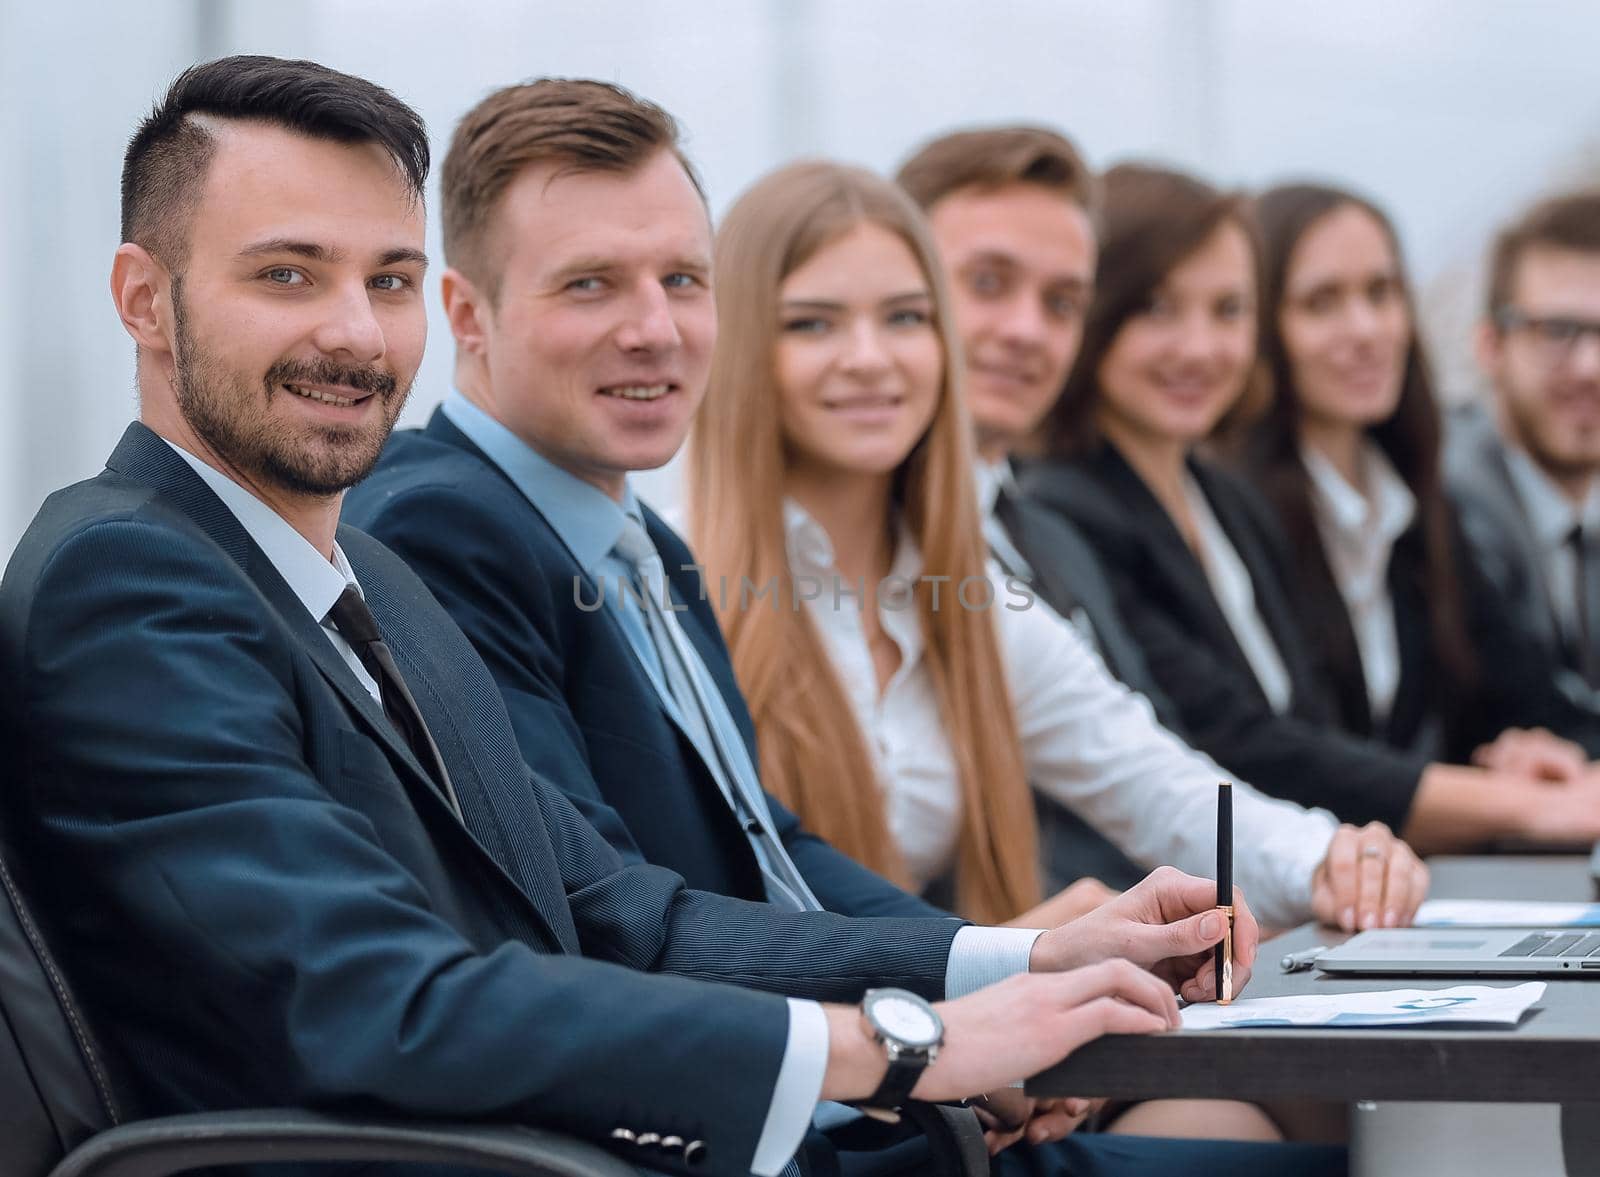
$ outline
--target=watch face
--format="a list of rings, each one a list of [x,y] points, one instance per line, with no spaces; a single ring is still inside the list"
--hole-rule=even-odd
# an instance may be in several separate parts
[[[921,1004],[901,997],[891,995],[878,998],[871,1006],[871,1017],[885,1033],[910,1046],[925,1047],[934,1045],[941,1038],[941,1030],[937,1018]]]

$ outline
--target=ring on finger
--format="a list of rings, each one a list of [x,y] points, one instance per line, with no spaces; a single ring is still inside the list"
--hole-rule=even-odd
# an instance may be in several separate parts
[[[1362,858],[1381,858],[1385,856],[1385,851],[1381,846],[1368,844],[1362,847],[1360,854]]]

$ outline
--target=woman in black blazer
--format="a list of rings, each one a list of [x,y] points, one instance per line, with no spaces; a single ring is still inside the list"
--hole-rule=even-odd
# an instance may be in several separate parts
[[[1121,166],[1105,176],[1105,216],[1096,291],[1076,366],[1040,440],[1046,456],[1025,471],[1023,486],[1086,531],[1115,577],[1126,615],[1157,679],[1179,708],[1195,744],[1259,787],[1305,804],[1326,806],[1347,821],[1383,820],[1425,851],[1470,847],[1503,835],[1548,842],[1600,836],[1600,786],[1581,780],[1547,785],[1510,773],[1444,764],[1342,731],[1318,649],[1302,628],[1301,603],[1290,588],[1290,550],[1265,503],[1244,482],[1196,458],[1193,451],[1242,400],[1255,380],[1258,315],[1255,231],[1244,203],[1188,176],[1150,167]]]
[[[1464,759],[1511,728],[1543,727],[1579,742],[1587,753],[1545,731],[1517,733],[1514,746],[1555,766],[1582,761],[1600,747],[1600,717],[1577,705],[1555,686],[1557,668],[1536,641],[1521,634],[1468,552],[1440,478],[1441,421],[1395,234],[1381,210],[1354,194],[1318,184],[1273,187],[1253,203],[1262,243],[1263,332],[1260,346],[1273,393],[1267,410],[1229,442],[1240,470],[1272,508],[1289,541],[1289,575],[1303,623],[1330,675],[1338,722],[1353,733],[1450,759]]]

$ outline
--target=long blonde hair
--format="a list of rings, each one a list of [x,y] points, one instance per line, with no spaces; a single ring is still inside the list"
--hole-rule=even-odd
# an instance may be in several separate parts
[[[1034,811],[997,638],[989,611],[955,607],[949,585],[984,574],[986,555],[971,467],[972,432],[960,386],[961,366],[944,281],[923,215],[902,191],[868,171],[825,162],[786,166],[756,184],[727,212],[716,239],[715,283],[719,339],[706,399],[691,432],[689,526],[711,585],[778,585],[778,607],[748,601],[743,590],[712,594],[757,728],[763,782],[818,834],[852,857],[902,883],[909,877],[889,830],[883,792],[844,688],[806,610],[793,608],[795,585],[787,557],[783,516],[786,459],[775,365],[781,282],[820,250],[863,222],[881,225],[904,239],[927,277],[944,354],[944,378],[933,423],[895,474],[897,504],[930,573],[952,576],[936,609],[925,581],[915,588],[927,664],[959,776],[963,808],[956,875],[957,908],[971,918],[998,923],[1038,903],[1041,889]]]

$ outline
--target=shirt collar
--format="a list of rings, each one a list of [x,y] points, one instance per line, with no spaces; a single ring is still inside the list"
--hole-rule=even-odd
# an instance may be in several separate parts
[[[1505,447],[1506,463],[1516,495],[1523,505],[1537,538],[1546,547],[1554,548],[1563,544],[1574,525],[1581,522],[1586,530],[1600,529],[1600,484],[1593,485],[1582,505],[1576,508],[1532,458],[1516,445],[1508,443]]]
[[[278,513],[238,483],[179,446],[167,440],[167,444],[188,463],[231,512],[317,622],[321,624],[347,586],[360,587],[340,547],[335,541],[331,563]]]
[[[1339,534],[1347,536],[1374,536],[1391,543],[1409,527],[1415,515],[1416,505],[1414,496],[1381,449],[1369,441],[1362,441],[1359,453],[1371,499],[1354,488],[1321,452],[1310,446],[1302,448],[1302,459],[1325,519]]]
[[[834,549],[828,533],[795,499],[786,496],[783,507],[787,551],[792,570],[813,575],[836,573]],[[895,551],[888,577],[915,581],[922,575],[922,560],[919,546],[903,518],[897,518]]]
[[[590,483],[583,481],[536,452],[508,428],[453,388],[440,407],[445,416],[491,459],[529,501],[542,513],[586,574],[594,575],[599,562],[609,554],[622,534],[626,514],[643,523],[642,511],[630,484],[626,484],[621,504]]]
[[[830,537],[820,524],[794,499],[786,497],[783,504],[783,516],[787,552],[791,568],[797,572],[831,571],[834,567],[834,552]]]
[[[978,502],[980,519],[987,520],[993,515],[999,496],[1004,492],[1016,497],[1019,491],[1014,469],[1008,457],[988,462],[978,457],[974,463],[974,472],[978,495]]]

